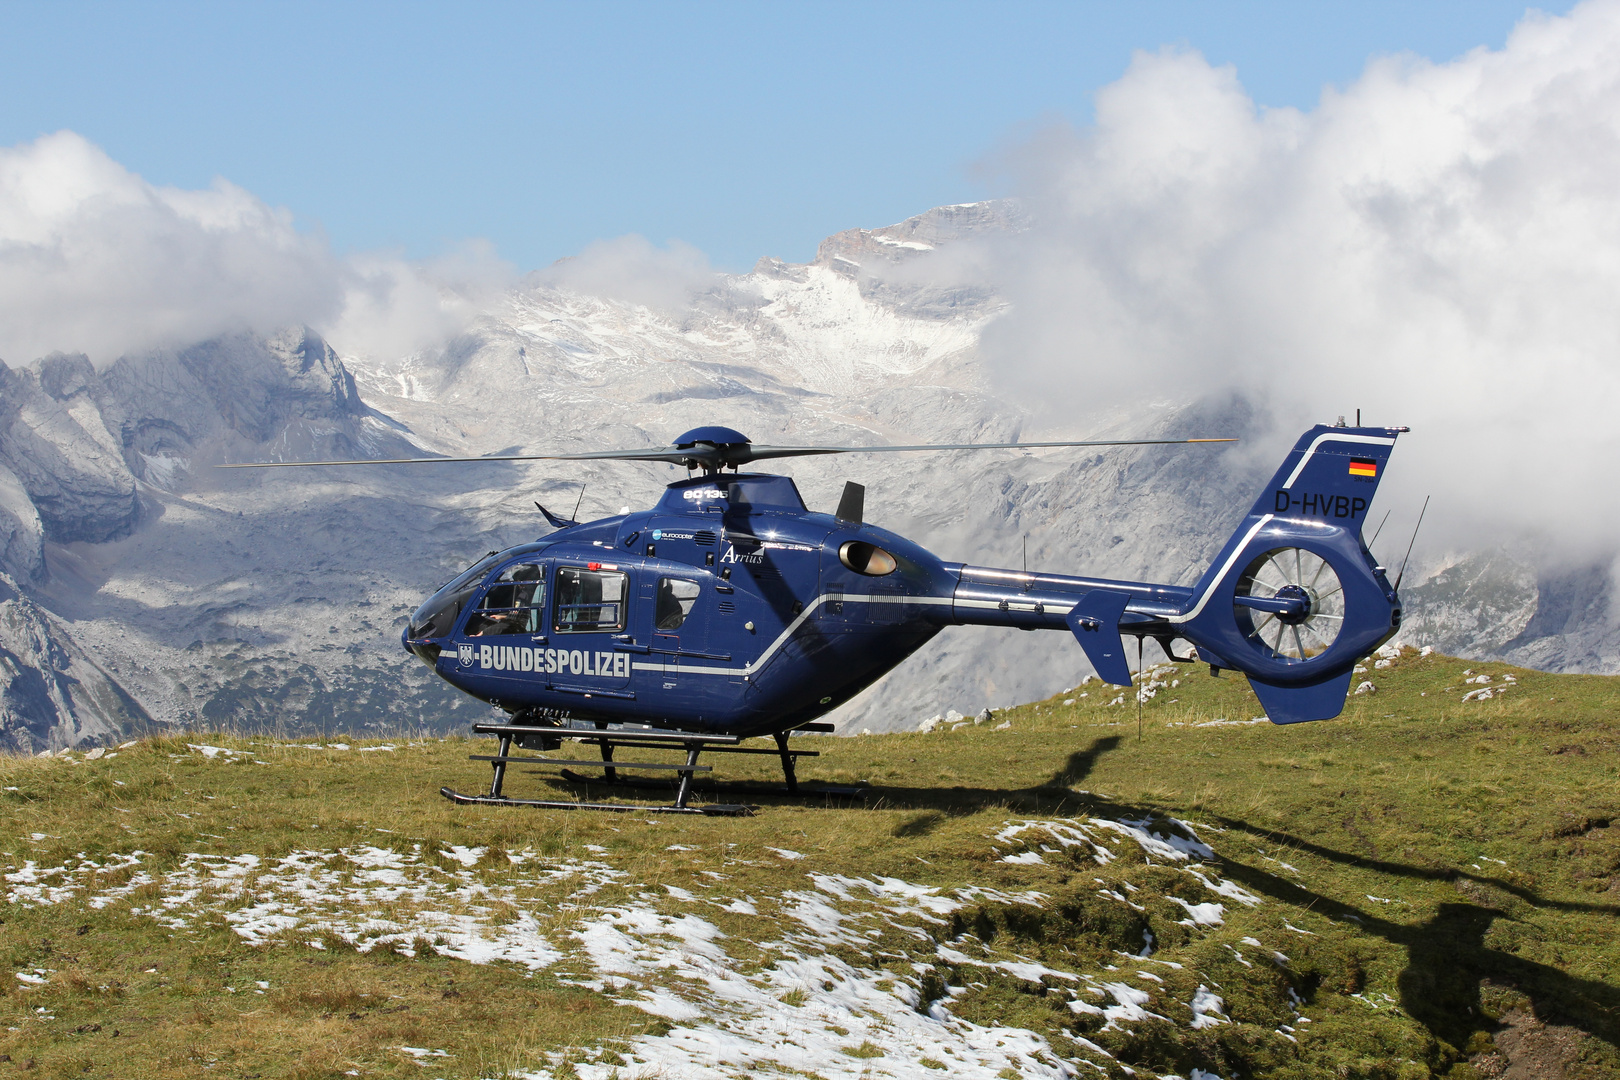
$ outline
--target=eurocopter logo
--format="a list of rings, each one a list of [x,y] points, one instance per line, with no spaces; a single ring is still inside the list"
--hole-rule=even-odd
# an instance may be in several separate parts
[[[470,643],[459,643],[458,647],[459,661],[461,667],[470,667],[473,663],[475,656],[474,645]]]
[[[710,487],[708,488],[692,488],[683,490],[683,498],[688,501],[698,502],[703,501],[718,501],[724,499],[726,495],[716,488]]]

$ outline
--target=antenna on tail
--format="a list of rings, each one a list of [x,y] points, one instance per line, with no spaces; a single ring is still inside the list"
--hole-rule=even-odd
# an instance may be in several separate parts
[[[1393,589],[1398,593],[1412,548],[1421,525],[1430,497],[1426,496],[1420,515],[1407,551]]]
[[[1367,542],[1366,546],[1370,549],[1380,534],[1390,515],[1390,511],[1386,511],[1386,513],[1381,521],[1379,526],[1371,540]]]

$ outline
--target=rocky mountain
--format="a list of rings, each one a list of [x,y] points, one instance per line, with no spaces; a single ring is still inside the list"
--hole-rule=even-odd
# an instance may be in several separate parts
[[[548,532],[532,501],[594,517],[645,504],[678,472],[651,464],[539,463],[221,471],[211,465],[234,461],[538,452],[661,445],[688,427],[722,422],[762,442],[894,443],[1010,440],[1044,433],[991,392],[977,352],[980,331],[1003,310],[994,291],[931,270],[984,237],[1023,226],[1012,206],[988,203],[938,208],[895,226],[830,236],[809,265],[763,259],[750,273],[722,277],[663,308],[574,291],[538,276],[506,295],[456,338],[415,356],[342,358],[307,328],[261,338],[247,333],[121,359],[99,373],[83,357],[52,355],[28,367],[0,369],[0,632],[0,661],[12,682],[0,694],[0,745],[25,752],[115,738],[150,725],[190,725],[303,733],[450,729],[488,712],[440,683],[397,646],[403,619],[437,585],[484,552]],[[1201,572],[1276,459],[1263,439],[1261,449],[1203,447],[860,456],[783,461],[813,507],[831,508],[847,478],[867,485],[867,519],[915,538],[951,560],[1035,568],[1187,582]],[[1538,578],[1524,557],[1498,551],[1454,556],[1409,590],[1410,632],[1445,649],[1580,670],[1620,670],[1620,643],[1607,618],[1607,572]],[[1081,652],[1064,636],[959,628],[948,632],[837,715],[846,730],[905,728],[934,713],[1004,705],[1072,685],[1087,669]],[[1050,432],[1052,438],[1264,433],[1268,425],[1246,401],[1143,405],[1089,431]]]

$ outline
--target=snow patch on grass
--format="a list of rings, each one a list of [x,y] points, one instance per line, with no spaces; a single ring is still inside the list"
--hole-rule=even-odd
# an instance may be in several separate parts
[[[220,919],[245,942],[260,947],[387,949],[412,957],[425,950],[479,964],[508,963],[530,971],[552,968],[560,978],[665,1021],[666,1027],[567,1060],[581,1080],[631,1076],[703,1078],[801,1070],[828,1078],[920,1074],[926,1059],[964,1077],[1058,1078],[1113,1067],[1104,1048],[1073,1032],[1057,1046],[1040,1032],[973,1022],[958,1015],[959,1002],[996,976],[1043,987],[1077,1015],[1098,1018],[1104,1032],[1167,1019],[1194,1030],[1230,1023],[1218,987],[1201,984],[1188,1003],[1152,972],[1058,968],[967,932],[943,941],[953,915],[975,908],[1039,911],[1052,903],[1048,893],[973,885],[951,889],[896,878],[779,870],[795,886],[743,896],[708,891],[722,886],[637,885],[605,859],[562,860],[525,849],[491,859],[488,848],[418,843],[395,848],[367,845],[275,855],[190,853],[164,860],[139,851],[42,867],[32,860],[1,875],[13,904],[54,904],[78,897],[97,909],[117,903],[178,933],[194,933],[204,919]],[[1065,851],[1095,864],[1115,863],[1127,844],[1187,875],[1187,885],[1246,908],[1261,900],[1211,869],[1214,853],[1186,823],[1168,818],[1009,820],[992,838],[1007,860],[1045,878]],[[1198,932],[1223,925],[1226,907],[1170,896]],[[1151,893],[1119,878],[1098,891],[1141,912]],[[750,935],[729,936],[720,915],[759,919]],[[441,1056],[430,1048],[398,1048],[422,1065]],[[18,987],[40,986],[49,973],[22,970]]]

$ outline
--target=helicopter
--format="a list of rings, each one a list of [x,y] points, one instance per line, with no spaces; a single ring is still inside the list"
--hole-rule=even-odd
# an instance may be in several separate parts
[[[1330,719],[1342,712],[1354,666],[1399,630],[1400,598],[1366,545],[1361,528],[1397,438],[1409,428],[1346,426],[1343,420],[1306,430],[1204,574],[1191,587],[966,565],[942,560],[918,544],[865,520],[863,486],[849,481],[833,514],[810,511],[790,477],[742,469],[762,460],[830,454],[1233,442],[1216,438],[849,447],[757,445],[732,427],[706,426],[684,432],[667,447],[568,454],[275,463],[271,466],[425,464],[455,461],[604,460],[667,462],[687,469],[652,508],[582,523],[536,505],[555,531],[532,542],[490,553],[443,585],[411,615],[400,639],[404,648],[451,685],[510,714],[509,723],[474,724],[474,732],[497,737],[498,753],[471,757],[492,764],[494,782],[485,796],[440,789],[455,803],[633,811],[635,804],[513,798],[502,791],[508,764],[532,762],[562,766],[567,779],[583,781],[574,768],[600,768],[607,784],[651,784],[618,771],[675,770],[674,813],[749,814],[747,804],[690,804],[701,753],[776,753],[790,793],[798,791],[794,762],[816,753],[792,746],[790,736],[833,729],[817,719],[853,698],[949,626],[974,625],[1070,632],[1101,679],[1125,687],[1133,682],[1123,638],[1154,639],[1170,660],[1244,673],[1271,722],[1283,724]],[[543,753],[559,749],[564,738],[600,747],[600,762],[514,755],[512,747]],[[617,748],[684,749],[685,763],[614,761]],[[775,739],[775,751],[737,745],[765,735]]]

